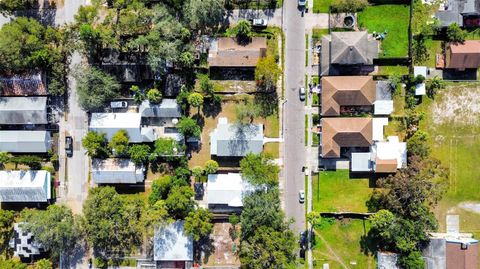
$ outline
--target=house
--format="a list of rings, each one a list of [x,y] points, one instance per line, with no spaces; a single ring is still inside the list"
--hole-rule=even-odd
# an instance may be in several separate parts
[[[377,269],[400,269],[400,268],[397,264],[398,258],[398,254],[390,252],[382,251],[378,251],[377,254]]]
[[[253,37],[250,43],[246,44],[239,44],[235,38],[224,37],[212,40],[208,56],[209,67],[218,68],[255,68],[259,59],[266,56],[267,48],[267,39],[264,37]]]
[[[206,191],[208,208],[211,212],[218,213],[229,213],[241,211],[243,207],[243,202],[242,202],[244,194],[253,189],[251,185],[242,178],[241,174],[237,173],[229,173],[227,174],[209,174]]]
[[[129,140],[132,143],[153,142],[158,139],[158,135],[155,131],[154,128],[142,126],[141,121],[142,121],[142,117],[140,113],[92,113],[89,127],[90,131],[94,131],[98,132],[105,133],[108,140],[111,140],[112,136],[121,130],[125,130],[128,134]]]
[[[14,223],[14,229],[13,237],[9,240],[9,245],[14,251],[14,256],[17,257],[28,259],[41,254],[45,251],[42,245],[34,240],[34,235],[30,232],[24,232],[21,227],[23,223]]]
[[[44,96],[48,95],[47,89],[45,83],[45,78],[39,72],[34,74],[29,74],[0,77],[0,96]]]
[[[461,27],[480,27],[480,0],[448,0],[441,4],[439,11],[436,12],[435,16],[438,20],[440,22],[440,26],[447,27],[453,23],[457,23]]]
[[[414,66],[414,77],[416,77],[420,75],[424,77],[425,79],[427,76],[427,67],[425,66]],[[421,95],[425,95],[426,93],[426,85],[425,80],[424,82],[416,84],[415,87],[415,95],[419,96]]]
[[[365,31],[361,31],[359,32],[333,32],[329,35],[325,35],[322,37],[320,61],[321,61],[321,70],[320,72],[322,76],[349,75],[353,75],[368,74],[374,70],[373,59],[377,57],[378,53],[378,41]]]
[[[27,171],[0,171],[0,202],[48,202],[51,198],[51,176],[49,171],[39,170],[34,171],[31,170]]]
[[[374,81],[372,76],[328,76],[321,79],[322,92],[321,99],[321,116],[338,116],[347,113],[352,113],[371,112],[373,107],[374,114],[379,115],[387,115],[393,113],[393,102],[391,96],[391,88],[389,83],[384,81]]]
[[[159,118],[163,120],[171,120],[176,118],[180,118],[182,115],[182,111],[176,100],[177,99],[162,99],[161,104],[151,104],[148,100],[144,100],[139,107],[139,112],[143,118]]]
[[[260,154],[263,150],[263,144],[264,140],[263,129],[263,124],[229,124],[227,118],[219,118],[217,127],[214,131],[210,133],[210,153],[219,157],[242,157],[249,153]]]
[[[0,124],[5,125],[19,125],[42,124],[48,124],[47,111],[47,97],[0,97]]]
[[[145,177],[145,169],[142,164],[141,166],[135,165],[130,159],[111,158],[107,159],[92,159],[92,171],[91,173],[93,181],[97,184],[134,184],[139,183],[144,181]]]
[[[185,234],[184,227],[184,221],[176,221],[176,222],[159,227],[155,229],[154,238],[154,260],[157,264],[157,268],[191,268],[193,261],[193,238]]]
[[[389,136],[386,141],[375,141],[370,148],[370,152],[353,152],[351,155],[351,172],[369,172],[371,171],[377,173],[393,173],[402,168],[407,167],[407,148],[405,142],[399,142],[398,136]]]
[[[119,82],[126,83],[140,83],[144,81],[152,81],[154,78],[154,74],[151,68],[148,63],[148,57],[146,53],[139,53],[141,52],[133,53],[130,51],[127,53],[119,52],[118,50],[110,49],[103,50],[102,62],[100,66],[102,70],[116,77]]]
[[[463,71],[467,69],[476,69],[480,67],[480,40],[467,40],[462,43],[450,43],[446,53],[445,62],[445,68],[452,69],[456,69],[460,71]]]
[[[19,130],[14,131],[0,131],[0,151],[4,152],[19,153],[46,153],[51,149],[52,145],[52,139],[49,131],[39,131]]]
[[[450,233],[431,233],[429,245],[424,249],[423,254],[425,261],[425,269],[477,269],[479,265],[478,260],[479,250],[479,240],[472,238],[472,234],[464,233]]]

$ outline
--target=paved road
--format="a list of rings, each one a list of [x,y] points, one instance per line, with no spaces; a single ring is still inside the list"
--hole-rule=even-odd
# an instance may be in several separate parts
[[[288,218],[294,218],[295,222],[291,228],[298,232],[305,230],[305,205],[298,202],[298,194],[299,190],[304,189],[304,174],[301,169],[305,165],[306,157],[306,153],[304,141],[304,113],[305,115],[304,103],[299,100],[298,88],[304,85],[305,73],[305,21],[297,7],[297,1],[286,1],[284,5],[284,29],[286,37],[285,64],[285,99],[287,99],[284,110],[284,137],[285,141],[284,160],[284,174],[285,178],[284,195],[285,211]]]

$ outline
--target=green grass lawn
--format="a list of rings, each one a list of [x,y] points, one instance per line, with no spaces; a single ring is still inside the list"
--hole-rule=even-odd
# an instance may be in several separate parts
[[[406,5],[377,5],[373,6],[369,6],[362,11],[358,13],[358,18],[359,28],[366,29],[371,33],[375,31],[378,32],[382,32],[387,31],[387,34],[385,38],[381,43],[382,52],[379,57],[402,57],[407,56],[408,50],[408,33],[409,7]]]
[[[478,98],[480,94],[480,84],[473,86],[456,84],[456,86],[450,86],[438,93],[434,100],[425,98],[423,103],[417,108],[426,115],[419,128],[429,133],[430,138],[429,142],[432,150],[432,156],[440,160],[445,167],[449,169],[449,186],[447,192],[434,211],[439,222],[439,231],[445,231],[445,216],[447,212],[460,215],[460,230],[464,232],[473,232],[478,239],[480,235],[480,214],[467,211],[459,205],[464,202],[480,203],[480,194],[478,187],[480,183],[480,168],[478,164],[480,160],[480,134],[479,111],[475,112],[474,106],[478,106]],[[467,122],[472,118],[478,121]],[[447,111],[454,111],[453,116]]]
[[[368,179],[349,179],[349,170],[339,170],[335,171],[326,171],[319,173],[319,177],[313,179],[313,186],[314,190],[312,199],[313,201],[313,210],[321,212],[339,211],[368,212],[365,204],[372,190],[369,187],[369,183]]]
[[[478,29],[468,30],[467,31],[466,39],[469,40],[480,40],[480,29],[476,28]]]
[[[305,140],[305,146],[309,145],[308,144],[308,115],[303,116],[305,117],[304,124],[305,124],[304,128],[305,138],[304,142]]]
[[[441,41],[437,40],[427,39],[425,43],[428,50],[429,56],[428,60],[425,61],[415,65],[419,65],[435,68],[435,64],[436,54],[442,52],[441,45]]]
[[[370,224],[369,221],[357,220],[336,220],[333,224],[327,225],[321,229],[316,230],[314,238],[313,257],[314,268],[321,268],[322,264],[328,263],[331,269],[344,268],[331,252],[332,249],[336,255],[337,255],[346,266],[351,266],[348,268],[375,268],[375,264],[374,257],[370,255],[365,255],[362,250],[361,240],[362,236],[368,233]],[[318,235],[319,233],[325,241],[323,241]],[[356,263],[356,265],[352,267],[351,263]],[[326,246],[328,245],[331,250]]]
[[[312,95],[312,106],[318,106],[319,104],[319,99],[318,94],[314,93]]]
[[[318,146],[319,144],[319,135],[316,133],[312,132],[312,145],[314,146]]]
[[[331,4],[332,0],[313,0],[313,13],[327,13],[329,12],[329,8]]]
[[[279,158],[279,143],[266,143],[264,146],[264,152],[269,154],[274,158],[276,159]]]
[[[391,75],[395,74],[404,75],[408,75],[409,71],[407,66],[379,66],[379,69],[378,74],[381,75]]]

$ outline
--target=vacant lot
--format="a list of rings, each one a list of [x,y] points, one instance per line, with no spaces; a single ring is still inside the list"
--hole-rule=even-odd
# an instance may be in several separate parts
[[[230,223],[215,223],[214,226],[212,235],[209,237],[212,239],[211,243],[211,247],[204,252],[209,256],[204,260],[206,265],[211,266],[239,266],[240,262],[238,256],[238,251],[239,241],[237,238],[234,242],[232,239],[231,234],[233,227]]]
[[[478,164],[480,160],[480,101],[480,84],[470,84],[458,85],[450,86],[438,93],[434,100],[428,99],[419,107],[421,111],[425,112],[426,116],[421,125],[421,129],[426,130],[430,135],[430,143],[433,156],[441,161],[443,165],[449,169],[449,188],[443,199],[435,210],[441,231],[445,231],[445,214],[460,214],[460,229],[465,232],[474,232],[478,238],[480,234],[480,193],[478,187],[480,183],[480,168]]]
[[[363,29],[367,29],[370,33],[375,32],[379,33],[388,32],[385,38],[381,43],[382,52],[379,57],[403,57],[407,55],[408,51],[408,33],[409,7],[406,5],[377,5],[373,6],[369,6],[362,11],[358,13],[358,19],[359,27]]]

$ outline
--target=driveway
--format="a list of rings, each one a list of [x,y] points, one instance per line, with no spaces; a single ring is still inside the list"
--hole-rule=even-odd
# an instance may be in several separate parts
[[[250,19],[259,18],[268,20],[268,25],[281,27],[282,23],[282,8],[277,9],[258,10],[250,9],[238,9],[227,11],[227,18],[230,24],[235,24],[239,21],[243,19],[249,20]]]
[[[306,151],[304,139],[304,116],[305,114],[304,103],[299,100],[298,88],[305,85],[305,21],[297,7],[297,1],[287,1],[283,4],[285,9],[284,16],[284,30],[286,38],[285,61],[285,89],[284,96],[287,101],[284,108],[284,166],[283,175],[285,179],[284,193],[284,199],[285,211],[287,218],[292,218],[296,221],[292,225],[292,229],[297,232],[305,231],[305,205],[298,202],[298,191],[304,189],[304,174],[301,169],[305,165],[306,159]]]

